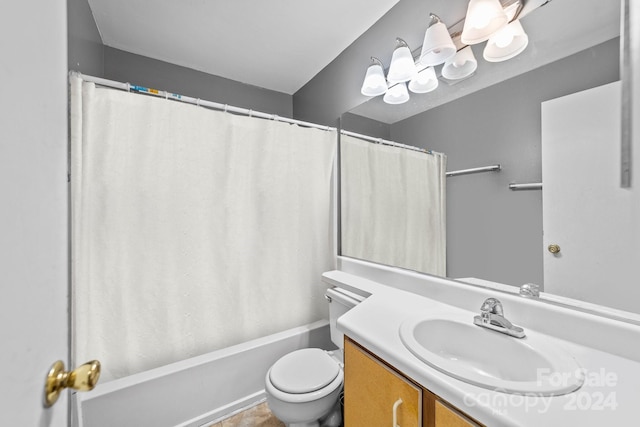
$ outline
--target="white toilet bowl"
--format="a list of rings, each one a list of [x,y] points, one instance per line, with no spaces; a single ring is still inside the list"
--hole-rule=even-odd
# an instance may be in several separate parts
[[[336,327],[337,319],[365,298],[346,290],[338,288],[329,288],[324,296],[329,303],[329,313],[331,340],[339,349],[334,351],[326,351],[316,348],[309,348],[294,351],[280,358],[267,372],[265,383],[267,402],[273,414],[289,427],[339,427],[342,422],[341,406],[339,398],[343,387],[343,335]]]
[[[315,348],[309,348],[295,351],[284,356],[275,363],[268,372],[265,379],[267,402],[272,413],[289,427],[338,427],[341,423],[341,411],[339,397],[342,390],[344,374],[339,361],[323,350]]]

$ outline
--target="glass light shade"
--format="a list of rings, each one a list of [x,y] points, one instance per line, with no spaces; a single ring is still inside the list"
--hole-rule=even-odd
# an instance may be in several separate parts
[[[438,87],[438,80],[435,71],[433,67],[428,67],[418,73],[410,82],[408,86],[409,90],[415,93],[425,93],[430,92],[434,90]]]
[[[374,63],[368,67],[362,87],[361,92],[363,95],[372,97],[381,95],[387,92],[387,84],[382,66],[378,63]]]
[[[499,0],[470,0],[468,7],[461,38],[462,43],[469,45],[480,43],[489,39],[495,33],[508,25],[508,18]]]
[[[425,66],[432,66],[444,63],[447,60],[454,56],[456,52],[456,48],[444,23],[438,21],[438,22],[430,26],[426,31],[420,57],[420,63]]]
[[[388,83],[396,83],[409,81],[417,72],[414,60],[410,50],[406,43],[401,39],[396,39],[398,44],[393,53],[387,77]]]
[[[470,46],[467,46],[456,53],[456,55],[445,63],[442,69],[442,76],[447,79],[454,80],[462,79],[471,75],[477,68],[477,61]]]
[[[483,52],[483,57],[486,61],[493,62],[501,62],[512,58],[524,51],[528,44],[528,37],[523,28],[519,20],[514,20],[503,29],[492,36],[489,40]]]
[[[408,101],[410,97],[408,92],[407,87],[405,82],[401,82],[389,87],[383,98],[383,101],[388,104],[400,104],[404,103]]]

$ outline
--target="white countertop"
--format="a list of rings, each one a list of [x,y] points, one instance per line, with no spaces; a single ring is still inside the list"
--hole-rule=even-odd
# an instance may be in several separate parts
[[[571,354],[586,372],[586,383],[577,391],[563,396],[549,397],[522,396],[498,392],[472,385],[449,376],[425,364],[407,350],[401,341],[398,333],[401,323],[410,316],[440,312],[457,313],[472,320],[476,313],[411,292],[401,290],[342,272],[331,272],[324,275],[325,281],[343,287],[369,297],[338,319],[338,329],[370,351],[393,366],[409,378],[487,426],[621,426],[638,425],[638,408],[640,404],[640,361],[619,356],[600,349],[562,339],[546,334],[548,340]],[[526,331],[536,331],[535,325],[523,325]],[[508,319],[509,302],[505,302],[505,312]],[[628,346],[640,346],[640,341],[633,341]],[[623,324],[623,328],[628,335],[628,326]],[[559,329],[568,325],[560,324]]]

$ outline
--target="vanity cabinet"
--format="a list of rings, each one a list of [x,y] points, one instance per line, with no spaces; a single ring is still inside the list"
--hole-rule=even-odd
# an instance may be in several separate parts
[[[425,423],[424,426],[449,427],[479,427],[479,424],[472,421],[456,410],[448,407],[444,402],[436,398],[434,408],[434,424],[429,424]]]
[[[480,425],[453,408],[437,396],[427,390],[422,388],[349,338],[345,336],[344,355],[344,413],[345,427],[388,427],[389,425],[401,427],[482,427]]]
[[[422,403],[422,389],[400,375],[350,340],[346,338],[344,353],[344,368],[345,372],[344,389],[344,407],[345,427],[374,426],[382,426],[387,427],[392,424],[395,415],[397,425],[404,427],[421,427]]]

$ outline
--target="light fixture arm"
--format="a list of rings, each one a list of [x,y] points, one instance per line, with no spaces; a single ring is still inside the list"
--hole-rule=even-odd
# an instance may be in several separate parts
[[[376,57],[372,56],[371,57],[371,64],[369,65],[379,65],[384,71],[384,66],[380,59]]]
[[[505,10],[510,18],[509,22],[512,22],[520,18],[521,13],[524,9],[524,2],[513,2],[515,3],[505,5]],[[540,6],[544,6],[552,0],[548,0]]]
[[[403,39],[399,37],[396,37],[396,49],[401,47],[405,47],[409,48],[409,47],[406,41]]]
[[[430,13],[430,21],[428,27],[428,28],[440,22],[442,22],[440,18],[436,14],[432,13]]]

